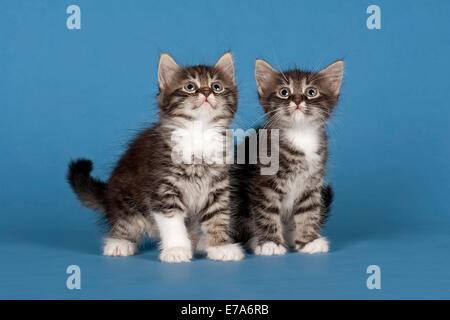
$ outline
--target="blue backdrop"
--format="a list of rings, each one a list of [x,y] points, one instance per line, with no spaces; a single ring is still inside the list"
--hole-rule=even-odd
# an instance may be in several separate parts
[[[0,298],[104,298],[169,299],[180,298],[275,299],[350,298],[363,299],[408,298],[450,298],[449,177],[449,141],[450,1],[443,1],[177,1],[37,1],[10,1],[0,3],[0,146],[3,155],[0,160]],[[135,131],[156,119],[157,63],[160,52],[168,52],[181,64],[213,63],[229,48],[233,52],[241,98],[235,124],[246,129],[261,115],[253,74],[255,58],[263,58],[277,67],[323,68],[340,57],[346,61],[341,101],[330,124],[331,147],[328,179],[335,188],[336,198],[325,234],[331,239],[330,253],[311,256],[293,253],[280,257],[249,257],[238,263],[223,263],[199,259],[189,264],[162,264],[157,259],[158,253],[153,244],[146,244],[138,256],[123,258],[101,256],[101,235],[95,224],[96,214],[81,206],[65,181],[66,165],[71,158],[82,156],[95,160],[95,175],[106,179],[125,144]],[[66,8],[73,3],[81,7],[81,30],[68,30]],[[366,9],[371,3],[381,7],[381,30],[368,30]],[[370,264],[381,267],[381,290],[368,290],[366,269]],[[68,290],[66,268],[74,264],[81,268],[81,290]]]

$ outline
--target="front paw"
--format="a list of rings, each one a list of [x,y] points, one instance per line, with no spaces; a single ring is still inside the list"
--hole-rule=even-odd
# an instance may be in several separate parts
[[[174,263],[189,262],[192,258],[192,251],[190,248],[180,247],[170,247],[172,248],[163,249],[159,257],[161,261],[170,263]]]
[[[328,240],[324,237],[322,237],[314,240],[301,247],[297,245],[296,248],[299,252],[310,254],[320,253],[324,253],[329,251],[329,244]]]
[[[257,245],[254,250],[255,255],[282,255],[286,254],[287,250],[284,246],[280,244],[278,245],[271,241],[267,241],[269,242],[266,242],[261,245]]]
[[[206,248],[207,253],[207,257],[212,260],[225,261],[236,261],[240,260],[244,258],[244,253],[242,249],[239,244],[226,244],[228,245],[224,245],[215,247],[210,247]]]

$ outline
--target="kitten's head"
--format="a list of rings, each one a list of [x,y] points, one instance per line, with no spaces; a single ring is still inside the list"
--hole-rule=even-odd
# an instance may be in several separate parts
[[[318,72],[308,72],[295,69],[284,72],[280,72],[271,67],[267,62],[257,59],[255,69],[255,76],[257,84],[260,101],[269,119],[269,124],[274,127],[287,128],[293,127],[307,123],[324,123],[330,116],[333,109],[337,103],[343,74],[343,61],[337,61],[326,68]]]
[[[218,61],[214,66],[201,65],[181,68],[168,54],[162,54],[160,58],[158,72],[159,91],[158,98],[162,116],[173,118],[192,120],[205,119],[209,120],[220,119],[231,122],[233,116],[237,109],[238,93],[235,82],[234,71],[234,66],[231,53],[226,52]]]

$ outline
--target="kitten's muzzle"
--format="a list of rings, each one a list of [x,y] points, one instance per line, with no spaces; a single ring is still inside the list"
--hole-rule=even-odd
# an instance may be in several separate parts
[[[292,114],[296,114],[297,111],[304,113],[304,108],[305,106],[303,101],[302,100],[298,101],[294,100],[290,102],[289,107],[293,109],[291,109]]]

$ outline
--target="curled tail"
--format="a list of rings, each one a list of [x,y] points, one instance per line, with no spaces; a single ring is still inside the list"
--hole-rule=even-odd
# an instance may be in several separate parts
[[[323,203],[323,209],[321,213],[321,221],[320,221],[322,225],[326,222],[329,216],[330,207],[333,200],[333,196],[334,196],[332,187],[329,185],[325,185],[321,190],[321,195]]]
[[[78,159],[78,160],[70,162],[67,177],[67,179],[73,190],[84,206],[95,210],[104,211],[105,209],[105,201],[106,183],[97,179],[92,177],[90,174],[93,168],[92,161],[84,159]]]

